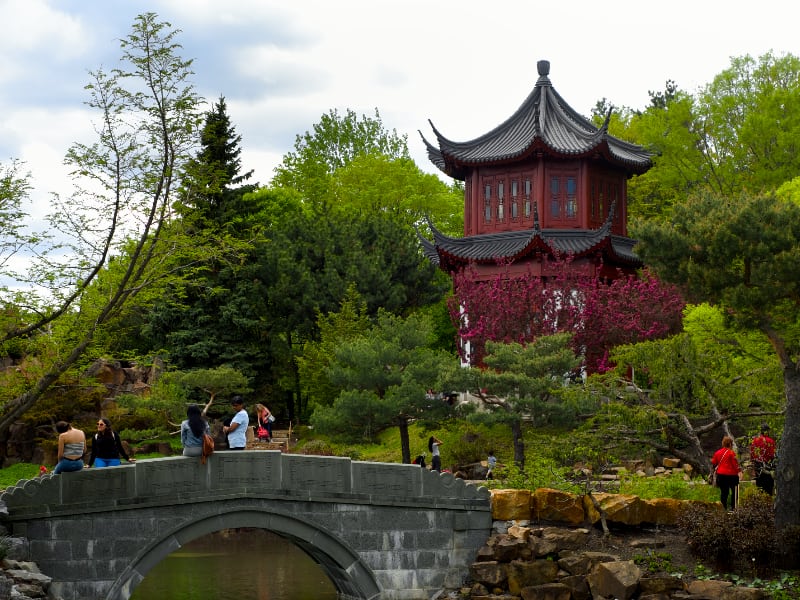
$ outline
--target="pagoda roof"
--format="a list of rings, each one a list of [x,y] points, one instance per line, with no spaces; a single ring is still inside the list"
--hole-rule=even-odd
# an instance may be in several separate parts
[[[455,142],[444,137],[429,120],[439,146],[429,143],[420,132],[430,160],[447,175],[462,180],[474,167],[519,162],[538,152],[561,158],[571,158],[599,156],[633,174],[643,174],[651,165],[651,154],[642,147],[619,139],[607,132],[611,111],[600,128],[571,108],[552,86],[549,77],[549,60],[537,62],[539,77],[533,90],[515,113],[504,122],[484,135],[467,142]]]
[[[611,217],[598,229],[541,229],[536,225],[530,229],[476,235],[460,238],[456,238],[445,235],[428,222],[433,238],[432,242],[417,232],[424,251],[429,260],[444,270],[451,271],[470,263],[495,264],[501,261],[517,261],[534,254],[547,254],[553,257],[571,256],[577,258],[601,255],[605,264],[634,268],[643,267],[643,262],[633,251],[636,240],[611,233]]]

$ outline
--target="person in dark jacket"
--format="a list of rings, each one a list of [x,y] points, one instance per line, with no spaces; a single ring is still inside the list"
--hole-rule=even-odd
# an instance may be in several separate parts
[[[89,467],[95,466],[99,468],[113,466],[119,466],[121,457],[130,463],[135,462],[135,459],[129,457],[125,451],[120,438],[119,434],[113,431],[110,421],[106,418],[101,418],[97,424],[97,433],[93,436]]]

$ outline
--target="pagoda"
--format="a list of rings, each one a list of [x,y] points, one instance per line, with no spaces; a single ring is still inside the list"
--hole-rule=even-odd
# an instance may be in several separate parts
[[[607,130],[611,111],[600,128],[571,108],[555,90],[549,78],[550,62],[543,60],[537,63],[539,77],[534,88],[516,112],[503,123],[473,141],[455,142],[443,136],[430,121],[438,145],[428,142],[420,131],[430,159],[441,171],[465,184],[464,238],[446,236],[428,222],[434,240],[419,236],[426,256],[443,270],[453,274],[472,264],[479,279],[488,279],[502,270],[513,273],[529,270],[538,275],[547,275],[543,267],[549,259],[570,257],[576,265],[589,263],[599,277],[610,279],[635,272],[643,264],[633,251],[635,241],[627,237],[627,180],[634,175],[646,172],[651,166],[651,155],[641,147],[610,136]]]

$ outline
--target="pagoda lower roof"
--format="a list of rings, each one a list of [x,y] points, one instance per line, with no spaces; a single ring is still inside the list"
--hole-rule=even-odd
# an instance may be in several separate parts
[[[600,255],[606,264],[635,268],[643,266],[643,261],[632,251],[636,241],[628,237],[612,234],[607,224],[596,230],[574,229],[531,229],[485,234],[456,238],[445,235],[429,223],[433,238],[433,242],[419,234],[424,254],[435,264],[446,270],[472,263],[494,264],[504,261],[516,262],[534,254],[546,254],[556,258],[569,256],[576,258]]]
[[[610,114],[600,128],[571,108],[553,87],[549,79],[549,61],[538,61],[539,78],[533,90],[515,113],[504,122],[484,135],[467,142],[454,142],[445,137],[430,123],[438,143],[438,147],[428,142],[420,132],[431,162],[449,176],[463,180],[470,171],[478,166],[505,164],[524,160],[534,154],[548,155],[559,158],[603,157],[608,163],[615,165],[632,174],[641,174],[651,167],[651,154],[642,147],[616,138],[607,132]]]

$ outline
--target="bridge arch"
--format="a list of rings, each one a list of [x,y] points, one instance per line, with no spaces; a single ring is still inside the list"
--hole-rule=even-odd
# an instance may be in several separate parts
[[[29,539],[30,556],[52,580],[53,591],[66,600],[126,600],[147,573],[159,562],[186,543],[213,531],[243,527],[262,528],[286,537],[320,564],[342,597],[363,600],[420,600],[429,598],[440,589],[460,587],[479,548],[487,541],[492,527],[489,490],[413,465],[358,462],[348,458],[295,455],[276,451],[216,452],[204,466],[196,458],[174,457],[140,461],[132,465],[45,476],[17,484],[0,495],[0,504],[5,504],[7,529],[14,535]]]
[[[243,509],[219,514],[213,514],[176,528],[141,550],[139,554],[114,583],[106,597],[107,600],[128,600],[149,571],[168,556],[191,541],[224,529],[251,528],[263,529],[277,534],[299,547],[319,565],[332,582],[340,598],[367,600],[380,597],[380,588],[372,572],[355,551],[336,537],[327,532],[303,522],[294,517],[262,510]]]

